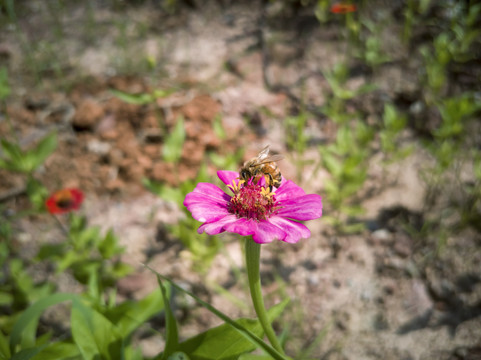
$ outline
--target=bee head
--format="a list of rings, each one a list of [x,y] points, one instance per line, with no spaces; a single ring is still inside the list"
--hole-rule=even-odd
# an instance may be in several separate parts
[[[247,180],[249,176],[249,174],[247,170],[241,170],[240,175],[241,179]]]

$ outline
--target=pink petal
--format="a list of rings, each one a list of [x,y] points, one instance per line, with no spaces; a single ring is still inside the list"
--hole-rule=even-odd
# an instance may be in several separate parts
[[[225,231],[224,227],[228,224],[237,221],[237,217],[235,215],[229,214],[221,219],[210,223],[206,223],[200,226],[197,231],[200,234],[205,231],[207,234],[211,235],[215,235],[221,233]]]
[[[234,171],[220,170],[221,171],[217,171],[217,175],[222,182],[227,185],[232,185],[232,183],[235,179],[237,185],[239,178],[239,173]]]
[[[305,194],[304,190],[293,182],[289,180],[284,180],[279,187],[275,192],[276,196],[276,200],[283,200],[287,199],[294,198],[305,195]]]
[[[228,224],[223,228],[227,231],[232,233],[236,233],[242,236],[247,236],[252,235],[256,233],[258,224],[256,220],[248,219],[244,218],[240,218],[236,221]]]
[[[215,198],[219,200],[229,201],[231,197],[231,196],[225,193],[222,189],[217,186],[213,184],[207,183],[198,183],[194,190],[192,191],[195,193],[203,194],[208,197],[211,198]]]
[[[281,207],[278,211],[276,215],[301,221],[310,220],[318,218],[322,216],[322,201],[320,196],[316,194],[309,194],[296,198],[280,201],[279,204]]]
[[[194,191],[186,195],[183,203],[192,214],[193,218],[202,222],[210,222],[215,221],[229,214],[228,211],[228,203],[230,196],[224,193],[221,189],[214,185],[206,183],[199,183],[194,190]]]
[[[205,199],[198,200],[194,200],[195,196],[192,193],[189,197],[184,203],[189,211],[192,213],[192,217],[198,221],[203,222],[211,222],[216,221],[230,214],[227,208],[227,204],[220,204],[205,200]]]
[[[308,228],[304,225],[300,223],[283,218],[279,216],[272,216],[268,221],[273,224],[282,229],[286,234],[285,238],[280,240],[290,243],[297,243],[300,238],[309,238],[311,233]]]
[[[258,224],[256,233],[252,237],[255,242],[261,244],[269,243],[276,239],[282,240],[286,237],[286,233],[283,230],[267,221],[262,221]]]

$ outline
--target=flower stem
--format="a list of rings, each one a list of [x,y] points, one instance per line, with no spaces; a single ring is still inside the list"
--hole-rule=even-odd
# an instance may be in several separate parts
[[[250,238],[245,238],[245,247],[246,265],[250,291],[255,311],[267,337],[273,347],[282,354],[285,354],[268,319],[264,304],[262,293],[260,278],[260,254],[261,246]]]

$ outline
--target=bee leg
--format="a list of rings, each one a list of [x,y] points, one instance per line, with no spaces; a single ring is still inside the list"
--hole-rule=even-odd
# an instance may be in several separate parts
[[[267,174],[265,175],[269,177],[269,182],[267,178],[266,180],[267,185],[268,184],[270,192],[271,190],[272,192],[273,186],[273,185],[275,181],[273,178],[272,174]]]

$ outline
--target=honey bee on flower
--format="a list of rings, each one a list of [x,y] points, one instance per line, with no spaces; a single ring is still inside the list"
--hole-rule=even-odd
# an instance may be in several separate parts
[[[205,232],[210,235],[226,232],[236,233],[242,236],[252,236],[253,241],[260,244],[271,242],[276,239],[289,243],[296,243],[302,238],[307,238],[311,235],[309,229],[299,221],[313,220],[322,216],[322,204],[321,197],[316,194],[306,194],[303,189],[290,180],[283,179],[277,187],[270,189],[265,176],[260,178],[258,182],[241,180],[239,173],[232,171],[218,171],[217,175],[224,184],[230,189],[232,193],[227,193],[215,185],[208,183],[198,183],[195,189],[185,197],[184,204],[195,219],[204,223],[198,228],[199,233]]]
[[[245,162],[240,170],[240,179],[247,182],[251,179],[256,180],[259,175],[264,176],[267,186],[271,189],[279,186],[282,180],[282,176],[276,162],[283,159],[283,155],[269,155],[269,144],[259,152],[257,156]]]

